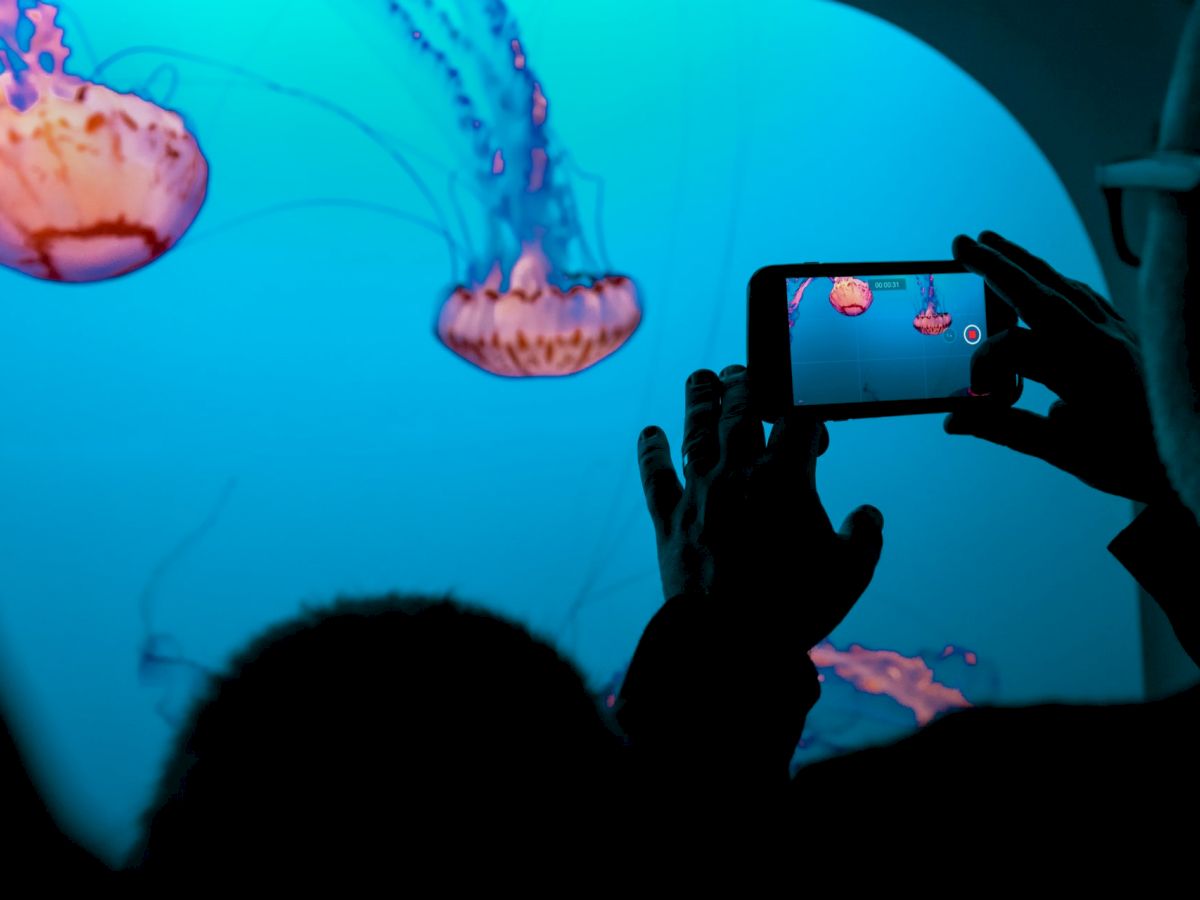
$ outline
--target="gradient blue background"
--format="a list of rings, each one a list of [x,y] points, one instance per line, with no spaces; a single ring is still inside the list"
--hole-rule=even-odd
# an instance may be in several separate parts
[[[605,179],[605,235],[614,265],[636,278],[645,299],[646,321],[627,347],[590,372],[563,380],[513,381],[490,377],[449,354],[430,334],[435,308],[452,276],[437,236],[389,216],[346,208],[307,208],[222,227],[257,208],[308,198],[355,198],[429,214],[387,155],[327,113],[211,70],[183,65],[174,99],[211,159],[210,197],[187,240],[155,266],[111,283],[67,288],[0,271],[0,620],[9,704],[38,759],[38,776],[69,825],[110,858],[123,852],[171,735],[135,674],[141,631],[135,601],[155,563],[205,515],[230,476],[239,481],[219,526],[161,582],[156,619],[197,660],[216,666],[264,625],[340,593],[447,590],[516,616],[563,644],[597,682],[622,665],[659,600],[652,534],[644,513],[632,450],[639,429],[660,422],[678,447],[683,379],[690,370],[744,358],[744,282],[757,267],[775,262],[944,258],[954,233],[991,227],[1042,253],[1069,275],[1103,287],[1097,261],[1064,191],[1033,142],[989,95],[927,46],[886,24],[832,3],[541,2],[515,2],[529,59],[549,97],[554,146]],[[1142,690],[1134,584],[1104,551],[1130,509],[1033,460],[942,431],[939,416],[835,424],[818,480],[834,520],[866,501],[887,515],[885,551],[874,584],[834,638],[912,652],[954,641],[997,665],[1002,701],[1134,697]],[[467,169],[441,88],[406,71],[384,28],[365,29],[323,2],[79,1],[66,4],[77,72],[119,48],[150,43],[219,57],[341,102],[392,135],[444,190],[444,166]],[[144,83],[158,62],[141,56],[112,66],[107,80],[125,90]],[[1022,403],[1044,408],[1049,395],[1031,388]],[[579,182],[581,203],[593,204],[594,189]]]

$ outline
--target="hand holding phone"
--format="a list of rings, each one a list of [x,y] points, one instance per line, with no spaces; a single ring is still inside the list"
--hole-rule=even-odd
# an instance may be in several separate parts
[[[993,232],[982,232],[978,241],[962,235],[954,240],[954,256],[970,270],[985,279],[990,290],[1012,307],[1028,327],[1014,326],[982,343],[974,359],[973,383],[983,386],[1007,382],[1016,372],[1044,385],[1059,396],[1044,416],[1031,410],[994,405],[973,405],[956,410],[946,421],[947,432],[973,435],[1047,461],[1099,490],[1146,503],[1175,502],[1175,495],[1157,453],[1147,402],[1140,348],[1133,329],[1106,299],[1086,285],[1068,278],[1041,259]]]

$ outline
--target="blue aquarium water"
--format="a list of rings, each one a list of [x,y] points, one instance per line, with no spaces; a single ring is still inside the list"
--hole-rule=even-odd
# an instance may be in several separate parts
[[[433,62],[383,2],[64,1],[61,19],[75,52],[67,69],[141,95],[182,115],[210,164],[207,200],[184,239],[155,263],[114,281],[62,286],[0,269],[0,622],[7,701],[38,762],[37,776],[69,827],[113,860],[127,847],[191,685],[264,627],[313,602],[390,590],[449,592],[519,618],[572,653],[599,689],[621,669],[659,599],[652,533],[644,512],[633,452],[640,428],[659,422],[678,446],[684,376],[744,358],[745,280],[765,263],[946,258],[953,234],[993,228],[1030,247],[1072,276],[1104,288],[1094,252],[1062,186],[1031,138],[985,90],[924,44],[890,25],[834,3],[512,2],[523,56],[547,102],[539,128],[497,133],[524,183],[481,193],[479,167],[496,165],[489,142],[471,142],[450,68],[463,70],[472,103],[499,110],[514,76],[492,79],[461,43]],[[943,672],[986,664],[986,676],[954,686],[974,702],[1131,698],[1141,691],[1135,585],[1104,550],[1130,509],[1037,461],[944,432],[938,416],[835,423],[818,482],[834,519],[866,501],[886,514],[886,548],[873,585],[831,643],[894,650]],[[644,318],[596,365],[565,378],[498,378],[447,348],[434,329],[449,292],[500,256],[507,266],[538,226],[556,271],[629,276]],[[827,687],[827,728],[810,746],[850,747],[856,712]],[[538,146],[557,194],[541,208],[522,204]],[[1021,404],[1044,409],[1050,395],[1029,385]],[[465,39],[494,40],[481,16]]]

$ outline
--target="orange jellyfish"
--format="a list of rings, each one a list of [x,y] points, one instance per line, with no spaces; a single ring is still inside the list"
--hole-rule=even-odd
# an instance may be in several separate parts
[[[935,336],[944,333],[950,326],[952,322],[952,317],[950,313],[937,311],[934,305],[931,301],[926,307],[914,317],[913,326],[920,333],[929,336]]]
[[[57,8],[42,2],[23,10],[16,0],[0,0],[0,263],[37,278],[67,282],[89,282],[119,276],[151,263],[175,244],[197,215],[205,197],[208,169],[204,156],[178,115],[131,94],[121,94],[63,71],[70,52],[55,21]],[[24,16],[33,29],[26,46],[17,37]]]
[[[868,310],[873,302],[873,294],[868,284],[863,280],[852,277],[832,277],[833,286],[829,295],[829,300],[832,306],[840,313],[849,317],[855,317],[863,314]]]
[[[473,365],[494,374],[512,377],[571,375],[596,364],[623,346],[640,325],[642,313],[637,287],[630,277],[615,273],[607,263],[599,226],[596,237],[598,255],[594,255],[581,227],[577,201],[565,176],[567,155],[552,150],[547,126],[551,105],[544,86],[535,75],[512,13],[501,3],[462,3],[449,12],[434,2],[414,3],[389,3],[388,15],[414,59],[432,70],[444,84],[462,141],[460,149],[474,177],[474,194],[481,203],[483,240],[476,244],[467,225],[461,225],[470,263],[465,273],[457,270],[436,315],[435,334],[448,349]]]
[[[809,653],[818,669],[829,669],[863,693],[886,695],[911,711],[918,725],[925,725],[940,713],[951,709],[966,708],[972,705],[959,689],[940,683],[926,661],[920,657],[907,657],[895,651],[869,649],[853,643],[845,652],[824,641]],[[947,648],[942,657],[951,655],[954,648]],[[971,654],[970,666],[975,664],[974,654]]]
[[[626,275],[607,275],[584,284],[576,283],[564,290],[548,280],[550,264],[537,243],[525,244],[509,275],[507,288],[502,288],[503,274],[498,262],[482,285],[458,287],[441,309],[436,332],[449,349],[488,372],[506,376],[544,376],[576,373],[604,359],[625,343],[640,322],[641,313],[634,284]]]

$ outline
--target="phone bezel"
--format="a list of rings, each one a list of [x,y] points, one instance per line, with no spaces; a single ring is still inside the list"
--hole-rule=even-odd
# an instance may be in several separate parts
[[[747,360],[753,378],[755,403],[760,416],[767,421],[775,421],[794,407],[787,319],[786,278],[843,275],[888,275],[968,273],[964,265],[952,260],[857,263],[807,263],[768,266],[759,269],[750,278],[747,290],[748,313]],[[967,397],[806,405],[802,406],[826,421],[924,413],[951,412],[976,402],[1001,402],[1011,405],[1020,397],[1022,382],[1017,376],[1009,396]],[[987,334],[994,335],[1017,324],[1017,316],[1010,306],[998,298],[985,281],[985,311]]]

